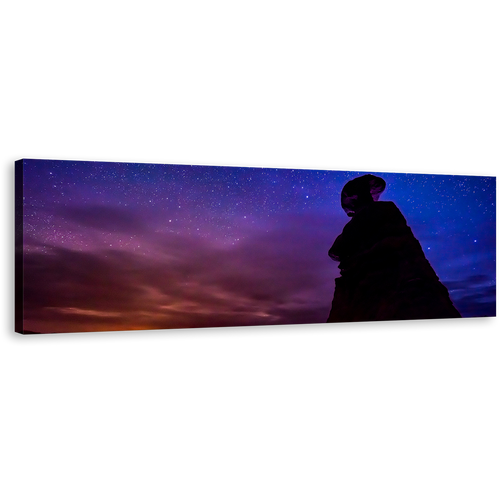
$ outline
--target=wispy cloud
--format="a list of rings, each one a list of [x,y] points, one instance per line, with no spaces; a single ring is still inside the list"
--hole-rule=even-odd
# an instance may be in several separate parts
[[[143,234],[147,228],[146,220],[140,217],[133,211],[129,209],[114,206],[98,205],[92,205],[88,206],[66,206],[60,207],[56,213],[67,220],[81,226],[108,232],[117,232]]]
[[[238,245],[220,248],[203,237],[172,234],[149,234],[148,245],[156,250],[148,256],[121,250],[76,251],[54,246],[48,253],[32,252],[25,254],[25,316],[27,328],[42,331],[84,331],[100,329],[142,329],[324,322],[328,314],[337,270],[326,254],[331,241],[331,228],[321,226],[323,218],[312,216],[299,216],[303,219],[297,224],[297,217],[284,217],[273,231],[257,230]],[[309,229],[305,233],[297,230],[301,227]]]
[[[447,287],[453,300],[455,305],[464,317],[496,316],[496,281],[486,275],[479,274],[469,276],[461,280],[449,281],[444,283]]]

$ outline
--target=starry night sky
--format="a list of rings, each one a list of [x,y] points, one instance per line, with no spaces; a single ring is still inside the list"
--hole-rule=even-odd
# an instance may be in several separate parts
[[[24,160],[24,213],[23,242],[25,281],[25,329],[41,332],[92,331],[306,323],[325,323],[330,309],[338,268],[326,252],[349,219],[340,206],[340,192],[346,181],[368,172],[354,172],[258,168]],[[464,317],[495,315],[496,305],[496,205],[496,178],[490,177],[411,174],[369,172],[384,178],[388,185],[380,200],[396,202],[442,282],[448,287],[453,302]]]

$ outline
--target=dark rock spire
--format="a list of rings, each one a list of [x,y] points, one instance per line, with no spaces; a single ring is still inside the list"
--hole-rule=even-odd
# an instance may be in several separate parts
[[[335,291],[328,322],[374,321],[381,320],[425,319],[460,317],[459,313],[453,305],[446,288],[441,282],[426,258],[420,244],[413,234],[403,215],[393,202],[382,202],[377,200],[387,184],[379,177],[369,174],[349,181],[344,187],[341,194],[341,205],[351,218],[335,241],[329,252],[330,257],[339,263],[341,276],[335,280]]]

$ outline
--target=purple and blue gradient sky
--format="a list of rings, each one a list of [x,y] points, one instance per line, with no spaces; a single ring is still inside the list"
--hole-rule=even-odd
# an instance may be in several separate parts
[[[120,330],[326,322],[339,269],[326,253],[349,219],[340,206],[340,191],[347,181],[366,172],[339,171],[31,160],[24,160],[24,207],[25,329],[44,332]],[[441,280],[447,285],[454,303],[463,316],[495,315],[496,305],[495,247],[496,243],[496,178],[490,177],[384,173],[371,172],[386,179],[387,188],[380,199],[396,202]]]

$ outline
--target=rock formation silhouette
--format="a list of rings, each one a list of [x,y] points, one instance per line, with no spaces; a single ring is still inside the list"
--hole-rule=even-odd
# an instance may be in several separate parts
[[[335,290],[328,322],[378,321],[389,320],[451,318],[461,317],[451,300],[447,289],[440,281],[401,212],[393,202],[377,201],[387,185],[382,178],[369,174],[350,180],[344,187],[341,194],[341,206],[351,218],[328,252],[330,257],[339,263],[341,276],[335,280]]]

